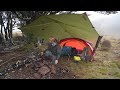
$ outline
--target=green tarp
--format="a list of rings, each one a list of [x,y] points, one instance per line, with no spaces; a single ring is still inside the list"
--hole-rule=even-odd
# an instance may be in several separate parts
[[[63,14],[61,15],[48,15],[39,17],[38,19],[28,25],[25,26],[21,28],[22,32],[26,33],[33,34],[33,37],[40,37],[45,39],[45,41],[46,39],[47,41],[50,36],[53,36],[60,40],[63,39],[72,37],[70,38],[80,38],[86,40],[90,42],[95,46],[95,44],[99,35],[98,34],[94,28],[93,27],[87,15],[85,14]]]

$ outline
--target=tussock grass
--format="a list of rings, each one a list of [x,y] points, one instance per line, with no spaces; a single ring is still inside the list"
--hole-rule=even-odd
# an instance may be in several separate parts
[[[109,51],[111,47],[111,42],[108,40],[104,40],[101,44],[101,50],[104,51]]]

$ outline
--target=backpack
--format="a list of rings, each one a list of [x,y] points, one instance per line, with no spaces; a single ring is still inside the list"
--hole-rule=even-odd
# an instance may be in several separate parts
[[[82,55],[82,59],[87,61],[91,61],[92,57],[89,52],[90,50],[90,48],[86,47],[83,49]]]
[[[72,49],[72,47],[65,46],[62,48],[61,55],[71,55],[72,51],[71,53]]]

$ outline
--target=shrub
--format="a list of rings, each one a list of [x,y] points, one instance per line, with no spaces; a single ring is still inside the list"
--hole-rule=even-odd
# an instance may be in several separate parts
[[[111,46],[111,42],[108,40],[104,40],[101,44],[101,49],[106,51],[110,50]]]

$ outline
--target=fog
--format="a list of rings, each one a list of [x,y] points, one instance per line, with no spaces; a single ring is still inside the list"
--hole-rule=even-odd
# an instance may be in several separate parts
[[[100,35],[104,35],[111,36],[116,38],[120,38],[120,12],[116,13],[118,14],[114,14],[108,15],[100,14],[98,15],[97,13],[96,17],[94,13],[92,17],[92,15],[90,16],[89,17],[96,30],[96,32],[97,30]]]

